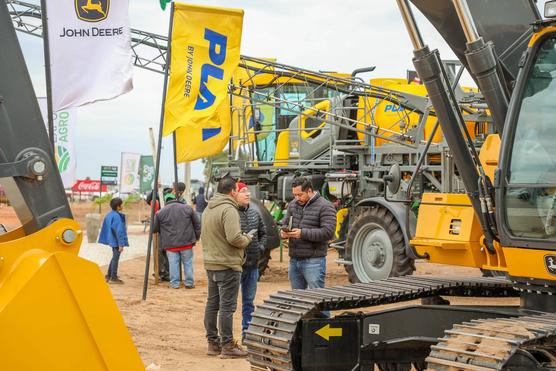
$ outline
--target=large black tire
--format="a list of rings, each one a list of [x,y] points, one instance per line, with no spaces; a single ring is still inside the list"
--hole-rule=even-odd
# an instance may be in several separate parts
[[[271,253],[272,249],[267,248],[261,256],[258,263],[259,275],[259,279],[264,275],[266,270],[268,267],[269,262],[271,259]]]
[[[265,251],[261,255],[258,265],[259,271],[259,277],[261,277],[265,272],[268,266],[268,264],[271,258],[271,254],[272,250],[280,246],[280,242],[279,231],[275,221],[272,216],[268,210],[259,200],[252,198],[251,200],[250,207],[251,207],[258,211],[262,218],[266,228],[267,234],[267,238]]]
[[[346,260],[351,261],[352,265],[344,265],[351,283],[367,282],[388,277],[410,275],[415,269],[414,260],[407,256],[403,233],[401,227],[392,213],[382,206],[377,205],[368,208],[357,217],[349,230],[345,246],[345,252]]]

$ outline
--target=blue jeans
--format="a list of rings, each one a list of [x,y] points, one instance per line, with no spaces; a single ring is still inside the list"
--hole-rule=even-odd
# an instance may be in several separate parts
[[[176,288],[180,286],[180,260],[183,265],[185,274],[184,281],[186,286],[194,286],[193,258],[193,248],[190,248],[176,252],[168,251],[167,249],[167,254],[169,263],[170,277],[170,287]]]
[[[114,279],[118,278],[118,268],[119,260],[121,253],[119,250],[119,247],[112,247],[113,256],[110,262],[108,270],[107,277],[110,279]]]
[[[257,282],[259,277],[259,271],[257,266],[252,268],[243,269],[242,273],[241,278],[242,308],[242,336],[245,337],[245,333],[252,319],[252,315],[254,311],[254,299],[256,295],[257,286]]]
[[[322,288],[325,286],[326,266],[326,257],[315,257],[317,258],[298,259],[294,258],[290,258],[289,269],[289,273],[288,273],[292,289]]]

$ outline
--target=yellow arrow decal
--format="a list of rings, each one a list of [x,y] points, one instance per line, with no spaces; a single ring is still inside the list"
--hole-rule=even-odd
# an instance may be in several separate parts
[[[328,341],[329,341],[330,337],[341,337],[342,335],[342,328],[331,328],[329,324],[328,324],[316,331],[315,333],[323,338]]]

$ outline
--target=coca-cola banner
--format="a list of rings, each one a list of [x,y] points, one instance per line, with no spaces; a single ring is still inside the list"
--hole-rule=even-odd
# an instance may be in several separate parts
[[[77,182],[72,186],[71,190],[74,192],[96,192],[96,193],[100,192],[100,180],[77,180]],[[102,187],[102,192],[106,192],[107,190],[107,186],[103,184]]]

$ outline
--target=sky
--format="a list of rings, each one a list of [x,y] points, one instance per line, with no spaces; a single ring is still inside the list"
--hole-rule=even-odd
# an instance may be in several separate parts
[[[405,77],[407,69],[412,69],[412,47],[394,0],[264,0],[196,0],[194,4],[239,8],[245,11],[242,37],[241,54],[254,57],[273,57],[282,63],[314,70],[349,72],[360,67],[377,66],[375,71],[362,77]],[[77,153],[77,179],[88,177],[98,179],[101,165],[119,165],[121,152],[134,152],[144,154],[151,154],[148,130],[151,126],[157,131],[159,126],[163,81],[163,75],[134,67],[134,90],[111,101],[100,102],[78,108],[78,127],[76,135]],[[164,35],[168,34],[169,9],[162,11],[157,0],[130,0],[130,22],[132,28]],[[37,96],[45,96],[44,60],[42,40],[36,37],[18,33],[19,38]],[[432,48],[438,48],[443,59],[455,59],[454,55],[431,25],[415,10],[424,41]],[[164,139],[160,178],[168,185],[173,180],[172,144],[171,139]],[[203,164],[196,160],[192,165],[192,179],[202,179]],[[179,178],[183,179],[184,169],[180,165]],[[39,0],[27,0],[34,3]]]

